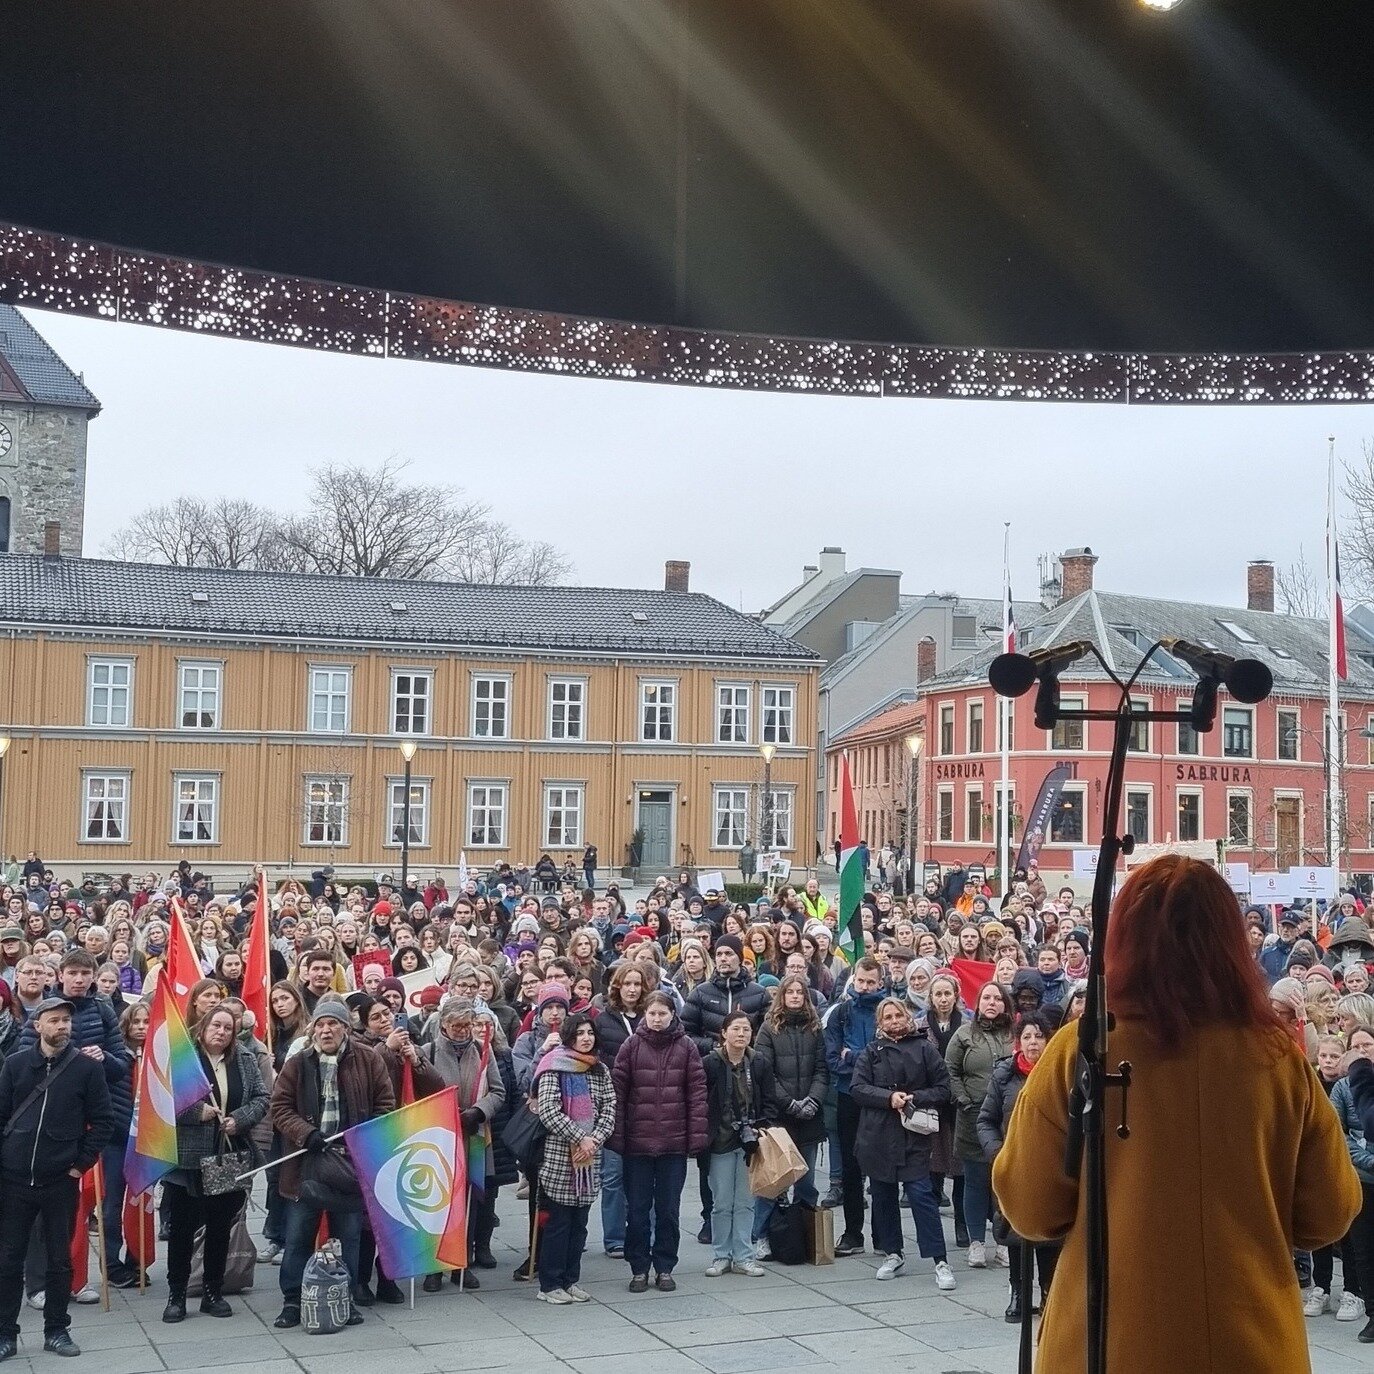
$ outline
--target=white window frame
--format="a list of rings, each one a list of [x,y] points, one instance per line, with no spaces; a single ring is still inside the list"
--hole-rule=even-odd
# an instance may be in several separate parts
[[[989,841],[994,844],[1000,844],[998,807],[999,803],[1003,806],[1008,817],[1014,816],[1016,792],[1014,780],[1009,779],[1004,785],[999,778],[993,782],[992,801],[992,832]],[[1010,834],[1009,843],[1014,847],[1017,842],[1015,836]]]
[[[983,797],[983,787],[979,784],[966,786],[965,793],[964,819],[965,823],[965,838],[967,843],[980,844],[985,842],[985,824],[982,811]],[[976,798],[978,823],[976,835],[972,833],[969,822],[971,814],[970,807]]]
[[[955,788],[951,785],[939,785],[936,790],[935,811],[935,837],[937,843],[952,843],[954,839],[955,821]],[[945,818],[944,800],[948,800],[948,833],[946,833],[944,822]]]
[[[780,746],[789,746],[795,742],[795,712],[797,692],[794,684],[764,683],[760,690],[760,743],[770,743]],[[768,701],[771,693],[774,698],[771,707]],[[773,722],[769,723],[770,712],[773,716]]]
[[[430,847],[431,779],[412,776],[410,784],[411,791],[410,826],[413,835],[408,845],[411,850]],[[400,832],[404,821],[405,787],[405,776],[392,776],[386,778],[386,820],[383,841],[384,847],[398,850],[403,846]]]
[[[936,752],[939,757],[951,757],[958,754],[957,725],[957,714],[956,703],[950,699],[938,703],[935,717],[936,725],[935,736]],[[944,727],[947,712],[950,728],[950,747],[947,751],[944,747]]]
[[[987,752],[988,724],[985,698],[975,697],[966,700],[965,723],[965,754],[982,754]],[[979,747],[976,751],[972,746],[973,734],[972,727],[976,716],[980,726],[980,736]]]
[[[1281,763],[1297,763],[1302,761],[1302,737],[1301,714],[1300,709],[1287,707],[1277,707],[1275,717],[1276,734],[1275,739],[1275,761]],[[1283,737],[1283,728],[1282,721],[1285,716],[1291,717],[1294,723],[1293,738],[1294,754],[1291,759],[1284,758],[1281,753]],[[1371,741],[1371,748],[1374,748],[1374,741]]]
[[[1062,720],[1044,732],[1046,751],[1056,753],[1086,753],[1088,748],[1088,722],[1084,720]],[[1055,744],[1054,733],[1061,725],[1065,728],[1076,727],[1080,732],[1082,743],[1078,746]],[[1087,695],[1070,693],[1066,695],[1061,695],[1060,704],[1062,708],[1072,710],[1087,709]],[[1047,835],[1045,843],[1050,843]]]
[[[219,844],[220,798],[221,775],[217,773],[189,772],[175,772],[172,776],[172,822],[171,843],[176,846],[194,847]],[[208,803],[208,838],[203,838],[197,835],[185,836],[180,832],[184,819],[189,819],[194,828],[201,824],[200,807]],[[196,793],[187,803],[182,796],[183,783],[195,785]],[[195,808],[190,818],[183,817],[183,807],[188,804]],[[201,789],[208,786],[208,792],[203,795]]]
[[[134,681],[136,661],[133,657],[99,655],[87,659],[86,725],[91,728],[108,729],[132,729],[134,709]],[[112,720],[114,694],[120,691],[124,693],[123,720]],[[96,720],[96,706],[97,692],[105,692],[106,720]],[[111,680],[100,684],[96,682],[97,670],[109,669]],[[116,670],[125,670],[126,681],[120,685],[112,680]]]
[[[345,775],[331,774],[307,774],[303,780],[303,845],[311,847],[347,847],[349,842],[351,799],[351,778]],[[313,809],[317,806],[327,808],[321,815],[320,822],[323,833],[320,838],[312,838]],[[330,834],[330,818],[326,810],[331,807],[337,807],[337,838]],[[316,801],[313,791],[317,788],[329,789],[323,797]],[[339,793],[336,799],[329,793],[335,790]]]
[[[513,674],[505,673],[473,672],[470,677],[470,697],[469,728],[470,738],[501,740],[512,738]],[[479,705],[483,699],[479,689],[482,684],[489,684],[490,690],[485,698],[488,708],[488,729],[482,733],[478,729],[478,717]],[[494,709],[498,702],[502,705],[502,730],[498,732],[491,728],[496,713]],[[498,685],[502,688],[498,694],[495,689]]]
[[[582,741],[586,739],[586,712],[588,680],[582,677],[556,676],[548,678],[547,693],[546,736],[549,740],[570,741]],[[561,706],[563,712],[562,733],[557,733],[555,712]],[[563,689],[563,702],[558,702],[555,698],[559,688]],[[575,712],[576,731],[569,729]]]
[[[715,687],[715,742],[719,744],[740,745],[749,743],[752,692],[749,684],[740,682],[716,682]]]
[[[467,782],[465,810],[465,833],[468,848],[495,850],[507,848],[510,801],[510,784],[508,780],[471,779]],[[473,827],[479,804],[484,816],[484,834],[492,829],[491,820],[493,812],[498,818],[497,839],[474,838]],[[480,791],[482,798],[480,804],[477,799]]]
[[[308,668],[307,715],[307,733],[332,735],[349,733],[351,719],[353,664],[311,663]],[[317,695],[330,698],[325,726],[317,726],[315,722],[315,705]],[[333,698],[343,696],[342,724],[336,727],[333,723],[334,717]],[[342,675],[343,683],[341,691],[333,681],[334,675]],[[329,684],[321,688],[317,680],[329,674]]]
[[[1226,792],[1226,831],[1225,840],[1228,845],[1233,844],[1243,848],[1253,848],[1255,844],[1255,826],[1256,818],[1253,788],[1228,788]],[[1234,798],[1243,798],[1247,801],[1248,832],[1244,839],[1234,841],[1231,836],[1231,803]]]
[[[81,806],[78,835],[80,844],[128,844],[132,841],[129,834],[132,790],[132,772],[127,769],[90,769],[82,771]],[[90,835],[89,830],[93,817],[92,801],[100,800],[108,809],[111,802],[117,802],[120,807],[118,834]],[[118,783],[122,796],[112,797],[108,789],[110,783]],[[97,799],[93,794],[93,783],[101,784],[101,796]]]
[[[795,789],[791,787],[774,787],[768,795],[760,787],[759,832],[754,842],[761,846],[763,842],[764,799],[770,794],[772,799],[771,834],[772,841],[771,850],[777,852],[792,852],[795,847]]]
[[[390,733],[394,736],[431,736],[433,731],[434,695],[434,669],[392,666],[391,674],[390,715],[389,719]],[[402,700],[408,703],[408,728],[401,728],[398,722],[398,711]],[[423,728],[415,729],[415,704],[422,700],[424,716]],[[400,684],[402,678],[409,679],[409,689],[403,693]],[[423,682],[423,691],[416,692],[416,684]]]
[[[1154,722],[1146,720],[1133,722],[1133,731],[1138,725],[1144,728],[1145,746],[1142,750],[1128,749],[1128,753],[1141,757],[1146,757],[1154,753]],[[1131,701],[1133,709],[1138,707],[1147,710],[1153,709],[1153,698],[1146,696],[1132,696]]]
[[[209,732],[221,729],[223,722],[223,700],[224,666],[223,661],[178,660],[176,719],[178,729],[190,732]],[[193,694],[199,704],[194,713],[197,723],[187,725],[186,698]],[[199,723],[199,718],[205,714],[204,706],[207,696],[214,702],[209,725]],[[214,674],[214,687],[205,686],[205,674]],[[199,681],[194,687],[187,682],[190,674],[199,674]]]
[[[1255,760],[1257,743],[1255,725],[1255,707],[1229,702],[1220,704],[1219,715],[1221,753],[1223,759],[1233,758]],[[1228,751],[1226,745],[1226,715],[1231,712],[1245,713],[1249,720],[1249,751],[1244,754],[1233,754]]]
[[[647,678],[640,679],[638,737],[641,742],[652,743],[671,743],[677,740],[678,681],[674,679]],[[661,700],[651,703],[648,696],[650,690],[660,691],[668,688],[672,696],[666,704]],[[655,734],[648,734],[646,714],[650,709],[655,711]],[[667,736],[661,733],[664,710],[667,714]]]
[[[750,805],[750,789],[746,784],[732,783],[716,783],[712,790],[712,816],[711,849],[721,851],[738,850],[749,835]]]
[[[1181,842],[1201,842],[1206,836],[1205,794],[1203,789],[1194,787],[1180,787],[1175,789],[1174,808],[1174,826],[1173,831],[1175,838]],[[1198,834],[1195,841],[1184,841],[1181,833],[1180,814],[1180,801],[1184,796],[1196,798],[1198,803]]]
[[[543,791],[543,848],[547,850],[560,849],[580,849],[584,843],[585,784],[571,782],[546,782]],[[557,836],[554,828],[558,821]],[[573,825],[567,824],[570,816]]]
[[[1006,732],[1008,753],[1014,752],[1015,744],[1015,725],[1014,700],[999,696],[995,698],[998,706],[996,734],[997,752],[1001,753],[1003,730]]]
[[[1055,837],[1054,816],[1050,817],[1050,822],[1044,842],[1045,846],[1082,846],[1089,843],[1088,816],[1088,788],[1086,782],[1067,783],[1062,790],[1061,799],[1073,795],[1081,800],[1082,832],[1077,839],[1061,839]]]
[[[1337,765],[1344,766],[1348,761],[1347,736],[1347,717],[1345,708],[1338,710],[1336,731]],[[1318,755],[1324,757],[1329,745],[1329,723],[1330,713],[1329,708],[1323,710],[1322,719],[1321,748]]]
[[[1127,802],[1131,794],[1143,794],[1147,799],[1147,819],[1146,834],[1144,838],[1137,840],[1137,843],[1149,844],[1154,842],[1154,833],[1156,822],[1156,803],[1153,785],[1132,783],[1123,786],[1122,805],[1122,834],[1128,833],[1128,822],[1129,814]]]

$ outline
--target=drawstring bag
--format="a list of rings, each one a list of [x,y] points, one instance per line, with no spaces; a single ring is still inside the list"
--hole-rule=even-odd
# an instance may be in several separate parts
[[[806,1219],[803,1207],[796,1203],[790,1203],[784,1198],[778,1198],[767,1222],[767,1239],[772,1258],[775,1262],[786,1265],[797,1265],[805,1263],[807,1259]]]
[[[337,1240],[328,1240],[307,1260],[303,1271],[300,1294],[301,1327],[308,1334],[334,1334],[346,1326],[353,1312],[351,1277],[342,1259],[341,1247]]]

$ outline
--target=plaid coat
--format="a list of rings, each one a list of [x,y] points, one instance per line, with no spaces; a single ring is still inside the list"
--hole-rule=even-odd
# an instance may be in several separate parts
[[[199,1120],[202,1108],[207,1102],[215,1102],[214,1077],[202,1055],[202,1066],[213,1089],[177,1117],[178,1175],[185,1173],[187,1185],[194,1196],[199,1194],[199,1163],[202,1158],[218,1153],[222,1138],[231,1148],[256,1152],[251,1129],[267,1115],[269,1097],[258,1066],[256,1055],[235,1040],[226,1055],[226,1072],[228,1080],[230,1116],[236,1123],[236,1135],[221,1138],[218,1123]]]
[[[615,1126],[615,1093],[610,1074],[598,1064],[585,1075],[590,1090],[595,1119],[589,1130],[575,1125],[563,1110],[560,1088],[561,1073],[550,1071],[540,1074],[536,1083],[538,1116],[548,1131],[539,1178],[539,1191],[543,1197],[566,1206],[577,1207],[589,1205],[599,1188],[600,1170],[594,1158],[590,1174],[590,1193],[579,1195],[575,1186],[570,1146],[588,1134],[602,1147],[609,1138]]]

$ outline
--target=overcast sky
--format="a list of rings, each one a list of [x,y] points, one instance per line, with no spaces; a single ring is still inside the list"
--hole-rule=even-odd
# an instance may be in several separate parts
[[[690,559],[692,587],[753,612],[781,595],[825,544],[845,548],[851,568],[863,565],[903,570],[903,591],[1000,596],[1002,522],[1012,521],[1012,583],[1017,598],[1036,595],[1038,554],[1086,544],[1099,554],[1098,587],[1239,606],[1245,600],[1245,561],[1254,557],[1322,563],[1327,435],[1350,457],[1374,431],[1374,406],[1132,407],[1003,402],[846,399],[581,380],[429,363],[367,359],[30,311],[28,316],[104,404],[90,430],[85,552],[93,556],[130,512],[182,493],[244,496],[285,509],[301,503],[312,464],[404,458],[415,481],[445,481],[488,503],[522,533],[565,549],[582,585],[661,586],[665,559]]]

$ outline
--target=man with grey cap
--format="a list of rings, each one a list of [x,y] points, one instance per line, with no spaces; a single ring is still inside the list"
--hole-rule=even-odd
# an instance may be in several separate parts
[[[287,1058],[272,1090],[270,1112],[271,1123],[283,1138],[287,1152],[306,1150],[304,1158],[287,1159],[279,1166],[278,1189],[288,1201],[285,1247],[279,1276],[284,1305],[274,1324],[278,1329],[299,1326],[301,1280],[322,1215],[327,1215],[331,1237],[339,1241],[344,1261],[356,1286],[363,1219],[363,1199],[355,1184],[347,1190],[337,1188],[337,1172],[352,1173],[342,1144],[329,1144],[329,1138],[374,1117],[393,1111],[398,1103],[383,1060],[364,1045],[350,1042],[351,1015],[345,1003],[333,994],[320,997],[311,1016],[307,1048]],[[323,1156],[327,1151],[336,1152],[327,1169],[336,1179],[326,1182]],[[350,1324],[363,1321],[356,1310]]]
[[[25,1254],[36,1221],[43,1227],[47,1258],[44,1310],[44,1350],[68,1357],[81,1354],[69,1334],[68,1304],[72,1281],[71,1242],[76,1223],[81,1175],[95,1164],[114,1130],[115,1117],[102,1063],[72,1046],[73,1003],[55,996],[39,1003],[31,1018],[38,1040],[11,1055],[0,1069],[0,1184],[3,1188],[4,1229],[0,1233],[0,1362],[17,1354]]]

